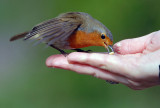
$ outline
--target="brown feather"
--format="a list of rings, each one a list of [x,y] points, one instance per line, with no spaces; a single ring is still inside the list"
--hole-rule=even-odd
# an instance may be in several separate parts
[[[21,33],[14,36],[10,38],[10,41],[13,41],[18,39],[23,38],[29,33],[27,32],[23,32],[25,33]]]

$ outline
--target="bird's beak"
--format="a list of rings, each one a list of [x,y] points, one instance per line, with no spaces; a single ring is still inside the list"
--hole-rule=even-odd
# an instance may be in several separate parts
[[[111,45],[107,45],[106,41],[105,43],[104,41],[105,48],[108,52],[108,53],[112,53],[113,52],[114,53],[113,47]],[[111,52],[109,51],[111,50]],[[110,47],[110,50],[109,49]]]

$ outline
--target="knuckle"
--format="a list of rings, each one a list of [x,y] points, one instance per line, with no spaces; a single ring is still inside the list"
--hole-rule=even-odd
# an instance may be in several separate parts
[[[95,59],[97,59],[97,56],[96,58],[95,54],[92,53],[87,56],[86,57],[85,61],[84,62],[93,64]]]
[[[143,83],[130,80],[128,80],[128,82],[127,86],[132,89],[135,90],[140,90],[144,89],[144,87]]]

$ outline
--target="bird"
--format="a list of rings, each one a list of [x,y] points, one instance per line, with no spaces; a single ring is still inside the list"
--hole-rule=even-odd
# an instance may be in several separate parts
[[[66,12],[68,13],[63,13],[54,18],[45,21],[33,27],[30,31],[21,33],[10,38],[10,41],[13,41],[22,38],[25,40],[31,40],[29,39],[36,40],[37,40],[38,43],[44,43],[53,48],[57,49],[61,54],[65,55],[67,54],[64,50],[68,49],[72,49],[77,51],[78,52],[88,52],[91,50],[85,51],[79,48],[82,48],[90,46],[101,46],[105,48],[106,48],[107,52],[109,53],[113,53],[114,51],[112,47],[113,41],[113,37],[111,31],[104,25],[99,21],[95,19],[90,15],[88,13],[80,12]]]
[[[78,52],[90,52],[90,50],[85,51],[79,48],[82,48],[90,46],[100,46],[105,47],[105,48],[109,54],[114,54],[114,51],[112,47],[113,41],[113,37],[111,31],[104,25],[99,21],[95,19],[87,13],[81,12],[66,12],[68,13],[63,13],[58,16],[54,18],[43,22],[33,27],[30,31],[21,33],[14,36],[10,38],[10,41],[13,41],[19,39],[24,38],[24,40],[32,39],[38,41],[38,43],[44,43],[59,51],[59,52],[65,56],[68,54],[63,50],[69,49],[72,49],[77,51]],[[107,80],[105,81],[111,84],[118,84],[118,82],[115,82]]]

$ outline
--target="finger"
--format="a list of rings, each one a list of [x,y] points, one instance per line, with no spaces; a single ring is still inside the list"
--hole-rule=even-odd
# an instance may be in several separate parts
[[[125,60],[123,56],[115,55],[102,54],[94,53],[81,53],[76,52],[69,54],[67,57],[68,61],[71,63],[87,64],[88,65],[94,66],[101,69],[107,70],[113,73],[119,74],[123,76],[126,76],[127,72],[129,67],[128,67],[130,63],[129,64],[131,57],[127,56],[127,60],[126,58]]]
[[[59,55],[55,55],[50,57],[49,57],[46,62],[47,66],[48,66],[48,65],[53,67],[58,68],[69,70],[75,71],[76,72],[80,74],[84,74],[91,75],[98,78],[106,80],[109,80],[122,83],[125,84],[129,83],[128,82],[126,79],[126,78],[123,77],[109,72],[99,69],[98,68],[86,65],[78,64],[69,64],[69,63],[65,57]],[[50,62],[51,61],[53,62]]]
[[[151,39],[150,40],[148,45],[143,52],[145,54],[152,52],[153,52],[160,49],[160,43],[159,45],[160,39],[160,30],[158,31],[153,34]]]
[[[142,37],[131,39],[129,39],[123,40],[117,43],[113,46],[115,52],[119,53],[120,54],[129,54],[142,53],[143,51],[149,43],[151,39],[151,38],[154,34],[155,32],[152,33]]]
[[[66,56],[65,58],[63,55],[53,55],[49,57],[48,57],[46,61],[46,66],[50,67],[54,67],[52,66],[54,59],[56,59],[63,58],[65,61]]]

